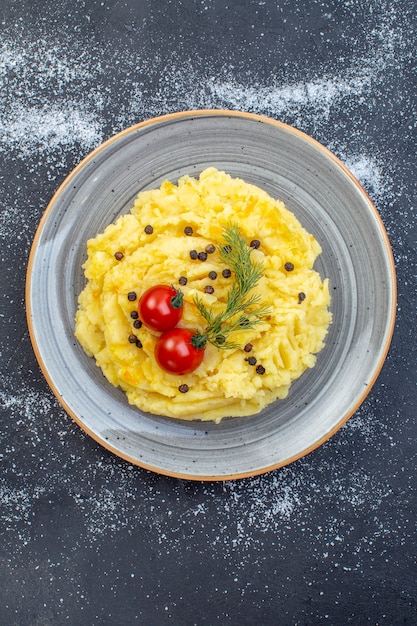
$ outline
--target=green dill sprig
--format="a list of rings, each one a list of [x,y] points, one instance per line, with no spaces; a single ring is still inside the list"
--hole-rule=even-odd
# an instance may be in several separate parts
[[[252,329],[262,322],[262,318],[270,313],[269,307],[259,306],[261,299],[259,294],[248,294],[258,283],[263,274],[263,264],[252,260],[251,255],[252,248],[248,247],[245,240],[236,224],[231,223],[225,227],[223,235],[224,243],[218,247],[220,258],[234,273],[234,280],[227,294],[225,309],[216,315],[197,294],[194,298],[195,305],[207,324],[204,333],[195,335],[194,346],[200,348],[208,341],[220,349],[237,349],[241,346],[227,337],[234,332]]]

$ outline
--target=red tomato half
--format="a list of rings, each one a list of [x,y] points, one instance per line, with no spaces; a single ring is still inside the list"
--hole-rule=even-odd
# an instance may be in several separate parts
[[[180,375],[190,373],[196,369],[201,363],[204,357],[205,348],[197,348],[193,346],[191,339],[196,333],[187,329],[179,328],[174,328],[163,333],[158,340],[155,349],[155,357],[156,361],[161,368],[170,373]]]
[[[139,318],[145,326],[157,331],[162,332],[175,327],[181,318],[183,311],[183,296],[182,292],[169,285],[156,285],[147,290],[141,297],[139,302],[138,309]]]

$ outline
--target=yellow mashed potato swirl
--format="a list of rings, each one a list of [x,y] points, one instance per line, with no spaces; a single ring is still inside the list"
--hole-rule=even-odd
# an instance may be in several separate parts
[[[129,402],[143,411],[185,420],[212,420],[218,423],[222,418],[256,414],[273,401],[287,396],[291,383],[315,363],[316,355],[322,348],[331,319],[328,283],[312,267],[321,250],[320,245],[281,201],[273,199],[262,189],[209,167],[196,179],[185,175],[175,185],[167,181],[158,189],[140,192],[129,214],[124,215],[87,243],[88,258],[83,266],[87,283],[80,295],[75,321],[75,335],[87,354],[93,357],[109,382],[125,391]],[[251,253],[251,258],[262,263],[264,268],[262,278],[253,291],[261,295],[261,304],[270,308],[269,313],[256,328],[233,334],[233,341],[241,345],[241,349],[220,350],[208,343],[202,364],[193,373],[180,376],[167,373],[155,363],[154,348],[159,335],[143,326],[139,329],[134,328],[131,312],[137,309],[137,302],[129,301],[127,293],[134,291],[138,297],[148,288],[161,283],[178,286],[179,277],[187,277],[187,284],[181,288],[184,294],[184,314],[178,326],[204,332],[205,324],[194,303],[195,294],[216,312],[224,306],[232,278],[223,278],[224,267],[217,252],[210,254],[205,262],[190,259],[190,250],[203,251],[208,244],[220,244],[225,226],[231,222],[237,224],[241,233],[249,242],[257,238],[261,245]],[[248,356],[254,356],[265,372],[261,375],[247,361]],[[133,332],[140,341],[141,349],[128,340]],[[205,293],[204,288],[210,284],[215,288],[213,294]],[[250,355],[242,349],[247,343],[253,344]],[[194,229],[191,237],[184,234],[185,226]],[[180,393],[179,385],[188,385],[188,393]],[[207,274],[217,272],[217,280],[211,280]]]

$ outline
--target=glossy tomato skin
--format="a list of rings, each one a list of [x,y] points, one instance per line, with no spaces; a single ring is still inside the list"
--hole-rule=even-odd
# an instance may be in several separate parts
[[[169,285],[155,285],[144,292],[139,301],[138,308],[139,318],[145,326],[159,332],[162,332],[175,327],[181,319],[183,311],[182,298],[182,293]]]
[[[155,359],[159,366],[164,370],[172,374],[181,375],[193,372],[201,363],[204,357],[204,348],[199,349],[194,347],[191,340],[195,332],[182,328],[174,328],[163,333],[158,340],[155,349]]]

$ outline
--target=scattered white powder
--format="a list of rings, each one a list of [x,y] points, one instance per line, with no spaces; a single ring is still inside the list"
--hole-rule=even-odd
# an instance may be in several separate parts
[[[2,511],[0,519],[4,522],[6,527],[22,520],[29,522],[32,515],[33,502],[46,490],[41,486],[36,486],[33,491],[28,488],[14,489],[6,485],[0,485],[0,500],[2,507]]]
[[[87,152],[103,141],[102,123],[99,113],[103,100],[100,94],[88,91],[89,81],[97,79],[101,72],[100,60],[94,59],[83,48],[71,48],[60,42],[40,38],[34,42],[28,41],[23,34],[21,41],[4,37],[0,49],[0,91],[1,95],[0,138],[0,151],[16,151],[21,159],[28,159],[34,154],[50,154],[76,147],[81,148],[82,153]],[[53,94],[51,102],[46,94]]]
[[[375,66],[360,68],[359,74],[356,66],[354,70],[349,68],[342,73],[351,77],[343,78],[339,76],[325,77],[311,81],[301,81],[284,85],[276,84],[266,86],[260,85],[240,85],[236,81],[219,83],[215,81],[209,82],[209,88],[213,95],[230,108],[237,108],[242,110],[255,111],[259,110],[261,104],[262,110],[278,118],[286,117],[293,117],[298,123],[302,123],[306,114],[306,108],[313,110],[313,115],[320,116],[326,121],[334,108],[346,97],[352,96],[359,98],[368,90],[372,83],[375,75]]]
[[[22,215],[20,200],[12,197],[5,191],[0,209],[0,238],[8,243],[9,247],[13,246],[22,250],[27,254],[30,248],[32,237],[32,233],[31,226],[28,222]],[[20,224],[20,228],[16,229],[16,224]]]
[[[278,543],[286,536],[289,521],[306,526],[305,533],[314,535],[317,531],[309,526],[309,517],[319,502],[324,507],[329,501],[336,502],[349,514],[359,510],[378,519],[378,512],[391,491],[390,486],[366,472],[363,467],[347,472],[348,459],[340,455],[344,446],[357,445],[357,457],[367,456],[369,447],[376,453],[389,445],[389,436],[369,409],[364,409],[351,419],[338,436],[338,443],[327,442],[327,450],[318,464],[313,455],[271,474],[240,480],[211,484],[160,478],[129,465],[99,448],[96,456],[89,450],[94,445],[58,406],[55,400],[46,393],[32,391],[23,381],[3,379],[0,403],[2,410],[11,417],[2,435],[5,443],[2,461],[5,467],[0,477],[0,521],[9,531],[9,540],[15,551],[21,551],[32,539],[32,517],[40,500],[48,500],[48,494],[65,493],[66,505],[82,530],[79,542],[86,545],[125,529],[128,533],[138,526],[147,527],[154,543],[164,550],[180,551],[183,536],[198,537],[202,534],[213,552],[231,558],[237,549],[242,567],[254,550],[261,550],[265,535]],[[329,547],[337,534],[344,540],[349,532],[338,525],[337,533],[332,526],[320,531]],[[171,496],[168,504],[162,495],[161,481],[169,480]],[[385,526],[385,534],[391,536],[397,532],[393,521],[392,527]],[[22,440],[26,441],[27,454],[23,458],[19,446]],[[78,441],[78,452],[74,455],[68,443]],[[332,479],[323,483],[323,472]],[[352,444],[352,435],[357,431],[356,444]],[[210,520],[210,530],[205,528],[205,520]],[[13,460],[15,456],[19,459],[19,466]],[[18,532],[12,528],[17,521]]]
[[[86,112],[81,112],[78,104],[73,102],[67,102],[60,105],[54,103],[41,107],[24,106],[20,103],[15,106],[6,120],[0,120],[0,141],[12,149],[18,149],[20,157],[27,157],[32,151],[47,153],[53,152],[59,149],[67,149],[76,144],[82,144],[84,148],[92,148],[102,142],[103,134],[99,123],[92,113]]]
[[[345,158],[341,157],[347,167],[361,183],[376,202],[382,202],[388,195],[392,188],[393,182],[390,173],[385,166],[377,161],[377,159],[366,155],[350,155]]]

